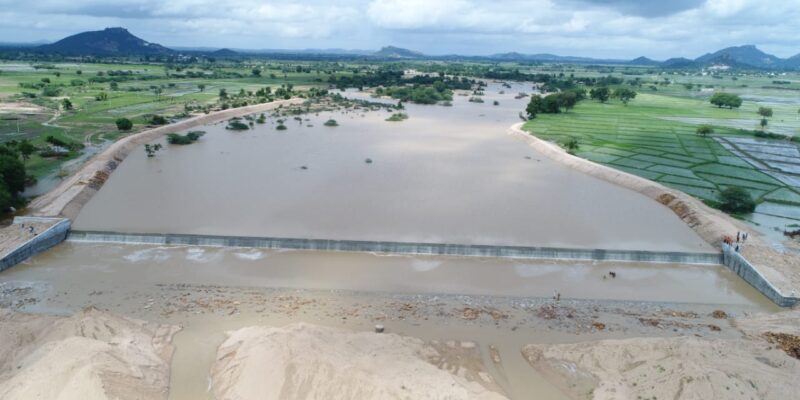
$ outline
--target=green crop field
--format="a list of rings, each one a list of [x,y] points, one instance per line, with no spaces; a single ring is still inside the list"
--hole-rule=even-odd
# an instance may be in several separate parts
[[[717,137],[753,137],[752,128],[738,129],[731,121],[751,121],[755,127],[760,118],[756,113],[759,103],[745,101],[741,109],[728,110],[714,107],[706,99],[689,97],[684,89],[681,96],[643,92],[627,105],[613,101],[604,104],[586,99],[569,112],[557,114],[541,114],[524,124],[524,129],[541,138],[559,143],[571,137],[577,138],[580,147],[574,152],[578,156],[655,181],[708,201],[715,201],[720,191],[726,187],[735,186],[745,188],[757,202],[778,202],[800,207],[800,187],[775,178],[771,171],[751,164],[719,143]],[[796,120],[800,101],[775,108],[774,119],[782,119],[785,126],[800,133],[800,124]],[[712,123],[715,133],[707,138],[695,134],[698,123]],[[783,146],[798,146],[787,140],[779,140]],[[800,164],[800,159],[795,158],[795,162]]]

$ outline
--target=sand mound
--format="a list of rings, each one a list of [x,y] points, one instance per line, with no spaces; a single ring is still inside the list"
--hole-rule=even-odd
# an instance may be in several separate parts
[[[434,366],[428,360],[441,359],[441,353],[420,340],[391,334],[359,333],[305,324],[294,324],[283,328],[251,327],[229,333],[229,337],[218,349],[216,361],[212,369],[213,392],[219,400],[279,399],[499,399],[506,398],[476,382],[464,378],[465,373],[454,374]]]
[[[796,381],[800,373],[800,360],[790,357],[781,346],[768,342],[775,332],[796,333],[800,323],[800,313],[795,312],[777,316],[769,316],[745,322],[744,338],[730,340],[689,337],[665,338],[641,338],[558,345],[528,345],[523,350],[523,354],[531,365],[575,398],[600,400],[605,399],[787,399],[796,397]],[[760,322],[767,322],[767,326],[756,328]]]
[[[0,398],[8,400],[21,399],[167,399],[169,384],[169,363],[173,349],[170,343],[178,328],[116,317],[93,308],[89,308],[70,317],[29,315],[0,310]]]

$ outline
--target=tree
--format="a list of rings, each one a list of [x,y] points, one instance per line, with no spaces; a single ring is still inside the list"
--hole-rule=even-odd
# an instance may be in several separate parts
[[[736,108],[740,107],[742,103],[742,99],[737,95],[728,93],[720,92],[715,92],[710,99],[710,103],[719,107],[719,108],[726,107],[730,109]]]
[[[541,96],[537,95],[533,95],[530,99],[528,104],[526,108],[526,112],[529,119],[535,119],[537,114],[541,110],[543,101]]]
[[[635,98],[637,94],[636,92],[630,89],[626,88],[618,88],[613,92],[613,97],[619,99],[623,104],[627,105],[629,101]]]
[[[768,120],[766,118],[762,118],[760,121],[760,127],[763,129],[761,130],[765,129],[768,124]]]
[[[169,121],[164,117],[160,115],[153,115],[148,122],[152,125],[166,125]]]
[[[741,187],[729,187],[720,192],[719,197],[720,209],[729,213],[749,213],[755,210],[756,205],[749,192]]]
[[[17,194],[25,190],[25,183],[27,178],[24,165],[19,156],[15,151],[5,146],[0,146],[0,172],[1,182],[12,198],[16,198]]]
[[[206,87],[206,85],[202,83],[200,84],[197,85],[197,86],[200,91],[200,92],[204,92],[204,91]]]
[[[604,103],[608,101],[610,97],[610,92],[609,88],[605,87],[601,87],[599,88],[594,88],[590,90],[590,99],[601,101],[599,102]]]
[[[577,92],[572,91],[568,91],[560,93],[559,100],[559,104],[563,107],[568,111],[576,105],[579,100]]]
[[[561,95],[562,94],[554,93],[548,95],[543,98],[539,112],[548,113],[556,114],[554,113],[560,113]]]
[[[768,118],[773,116],[773,112],[772,108],[768,107],[759,107],[757,113],[761,116],[765,118]]]
[[[251,72],[253,76],[258,77],[262,76],[261,75],[261,69],[256,67],[257,68],[253,68]]]
[[[114,91],[118,90],[119,86],[117,82],[115,81],[113,81],[109,83],[109,86],[110,90]]]
[[[226,99],[228,98],[228,94],[225,88],[223,88],[219,90],[219,95],[220,99]]]
[[[73,105],[71,101],[67,98],[64,98],[62,101],[62,106],[64,110],[71,110],[73,109]]]
[[[697,127],[696,132],[699,135],[705,137],[708,135],[713,133],[714,131],[713,127],[710,125],[704,124]]]
[[[123,131],[127,131],[133,128],[133,122],[126,118],[122,117],[123,118],[118,118],[115,122],[118,129],[118,130]]]
[[[21,155],[23,160],[25,161],[29,160],[31,155],[36,151],[36,147],[32,144],[26,139],[20,142],[17,148]]]

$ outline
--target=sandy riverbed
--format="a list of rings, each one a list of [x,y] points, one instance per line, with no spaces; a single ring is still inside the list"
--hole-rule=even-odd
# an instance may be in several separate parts
[[[800,338],[797,334],[800,323],[800,311],[747,318],[739,323],[743,336],[733,339],[713,339],[688,336],[673,338],[635,338],[552,345],[527,345],[522,352],[532,366],[559,384],[562,389],[576,399],[750,399],[781,400],[797,397],[797,378],[800,374]]]
[[[8,400],[51,399],[69,400],[138,399],[149,400],[166,399],[169,391],[169,366],[173,349],[171,341],[178,328],[174,326],[155,324],[114,316],[91,307],[69,317],[23,314],[0,309],[0,398]]]
[[[204,398],[245,400],[310,398],[345,399],[423,398],[478,399],[527,398],[534,392],[548,398],[578,399],[659,398],[787,399],[794,395],[794,379],[800,371],[798,357],[798,311],[751,315],[726,308],[737,317],[698,305],[685,308],[615,304],[521,300],[515,302],[472,299],[470,305],[451,313],[441,313],[459,302],[446,299],[409,298],[403,301],[371,302],[375,310],[351,302],[359,297],[280,293],[256,306],[266,309],[267,320],[248,316],[251,305],[233,299],[249,298],[232,289],[175,287],[175,296],[183,297],[185,293],[213,293],[214,301],[194,299],[169,315],[171,320],[180,314],[189,331],[195,330],[199,312],[205,333],[209,326],[230,327],[222,341],[211,340],[212,356],[205,365],[204,346],[193,346],[190,339],[171,340],[179,328],[170,323],[149,323],[88,308],[68,317],[0,310],[0,396],[5,399],[189,399]],[[174,375],[180,376],[199,367],[195,391],[209,395],[189,396],[176,389]],[[356,321],[378,311],[390,331],[407,330],[406,334],[372,332]],[[417,338],[431,335],[424,326],[445,323],[450,339]],[[533,312],[536,329],[524,325],[525,309]],[[529,380],[526,390],[509,386],[509,380]],[[308,311],[323,325],[282,321],[309,319]],[[515,352],[524,356],[530,366],[510,362]],[[340,328],[331,327],[331,318],[320,318],[320,311],[343,323]],[[187,354],[171,359],[175,346]],[[542,344],[524,345],[529,340],[542,340]],[[493,326],[491,332],[475,333]],[[549,382],[534,383],[543,377]]]
[[[294,399],[505,399],[496,391],[500,389],[485,370],[482,361],[474,343],[469,342],[440,346],[440,351],[421,340],[393,334],[379,334],[368,332],[355,332],[306,324],[293,324],[283,328],[249,327],[230,332],[225,342],[217,349],[217,358],[211,372],[211,384],[216,398],[221,400]],[[454,373],[448,372],[448,357],[452,359]],[[443,368],[438,368],[433,361],[441,362]]]

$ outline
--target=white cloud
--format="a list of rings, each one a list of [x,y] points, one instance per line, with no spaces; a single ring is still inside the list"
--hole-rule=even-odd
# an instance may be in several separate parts
[[[102,29],[107,26],[124,26],[145,39],[167,45],[255,48],[319,47],[372,48],[392,44],[436,54],[457,52],[473,54],[487,54],[505,51],[534,52],[611,57],[630,57],[642,55],[658,58],[677,56],[694,56],[725,46],[754,43],[788,56],[800,51],[795,41],[799,33],[800,8],[793,0],[680,0],[680,7],[629,0],[327,0],[114,0],[40,0],[36,1],[0,0],[0,41],[55,39],[84,30]]]

